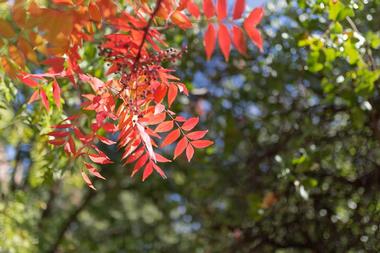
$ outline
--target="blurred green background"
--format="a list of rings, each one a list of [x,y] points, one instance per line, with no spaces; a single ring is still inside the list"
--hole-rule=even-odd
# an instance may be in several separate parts
[[[39,104],[26,105],[25,101],[31,96],[31,90],[2,76],[0,87],[0,252],[187,252],[191,253],[240,252],[380,252],[380,96],[379,92],[380,0],[355,0],[279,0],[265,3],[266,14],[260,28],[266,43],[262,55],[251,43],[248,56],[241,56],[234,49],[229,63],[225,62],[219,51],[208,63],[205,58],[202,40],[203,23],[199,24],[200,34],[171,29],[165,33],[169,44],[174,47],[188,46],[188,52],[174,67],[178,74],[191,90],[190,97],[181,97],[174,107],[185,114],[200,114],[202,128],[209,128],[209,139],[215,140],[215,145],[203,151],[198,151],[190,164],[183,158],[164,167],[169,179],[163,180],[156,174],[142,184],[140,177],[130,178],[131,169],[118,163],[101,169],[106,181],[95,180],[96,192],[85,185],[80,175],[80,165],[67,160],[63,152],[48,146],[44,134],[62,117],[63,111],[47,114]],[[104,72],[104,62],[97,58],[96,45],[87,43],[81,54],[87,61],[81,65],[88,72],[101,78]],[[77,110],[79,99],[71,85],[64,85],[65,114]],[[121,157],[116,148],[99,145],[116,161]]]

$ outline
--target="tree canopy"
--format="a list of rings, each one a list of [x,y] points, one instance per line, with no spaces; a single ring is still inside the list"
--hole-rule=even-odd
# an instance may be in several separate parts
[[[262,10],[256,1],[173,1],[190,3],[183,9],[175,9],[176,15],[149,21],[158,1],[131,1],[146,4],[150,7],[139,30],[130,1],[83,1],[91,24],[83,24],[68,42],[62,35],[74,30],[81,9],[76,1],[0,1],[0,69],[0,252],[369,252],[378,252],[380,248],[380,132],[379,53],[380,39],[379,22],[380,1],[328,0],[286,0],[265,2],[263,16],[259,25],[257,10]],[[106,21],[122,26],[118,19],[107,19],[121,10],[131,13],[129,29],[140,31],[138,37],[144,36],[147,25],[166,39],[156,48],[134,49],[122,69],[114,69],[116,78],[121,77],[124,69],[130,70],[129,74],[148,66],[160,65],[163,69],[174,69],[179,81],[162,104],[181,120],[161,120],[158,133],[178,123],[178,129],[189,128],[197,136],[215,142],[197,151],[193,158],[188,139],[181,149],[182,156],[176,155],[176,143],[159,150],[161,160],[176,158],[173,162],[160,166],[168,179],[161,179],[160,173],[146,174],[148,166],[135,177],[130,176],[136,164],[125,164],[125,149],[115,144],[119,139],[110,116],[98,126],[90,125],[98,121],[99,111],[93,108],[84,111],[82,104],[94,107],[94,99],[80,95],[90,94],[108,81],[107,74],[116,57],[109,52],[122,49],[105,43],[114,43],[112,36],[117,30]],[[79,144],[87,142],[73,135],[74,149],[66,138],[63,148],[54,147],[62,132],[53,126],[72,123],[77,111],[81,111],[78,123],[82,132],[95,134],[93,148],[98,156],[84,160],[73,159]],[[153,159],[153,155],[142,136],[146,158]],[[238,25],[223,21],[239,16]],[[162,106],[155,106],[148,115],[156,115]],[[81,171],[91,176],[85,184]],[[53,76],[64,67],[65,76]],[[138,68],[134,67],[137,56],[142,58]],[[207,4],[215,5],[215,14],[207,8]],[[78,51],[66,51],[77,43]],[[128,40],[126,44],[135,45],[136,41]],[[139,137],[144,132],[136,126]],[[180,95],[187,89],[190,96]],[[66,59],[77,59],[76,65]],[[94,180],[102,176],[107,180]]]

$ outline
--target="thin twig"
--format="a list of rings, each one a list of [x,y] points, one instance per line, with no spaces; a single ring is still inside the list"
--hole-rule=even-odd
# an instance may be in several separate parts
[[[139,46],[139,48],[133,65],[132,70],[135,70],[136,69],[138,64],[141,57],[142,50],[149,32],[150,28],[155,17],[160,8],[162,0],[157,0],[155,8],[151,15],[147,25],[144,29],[144,32],[142,40]]]

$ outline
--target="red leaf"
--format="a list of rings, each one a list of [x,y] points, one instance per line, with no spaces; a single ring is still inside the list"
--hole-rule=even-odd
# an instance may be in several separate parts
[[[54,131],[49,133],[46,135],[50,136],[62,138],[68,136],[70,133],[66,131]]]
[[[195,148],[199,148],[199,149],[208,147],[209,146],[213,144],[213,141],[207,140],[194,140],[196,141],[192,141],[191,143]]]
[[[84,162],[85,166],[86,166],[90,173],[96,177],[100,178],[104,180],[106,179],[106,178],[102,176],[94,166],[86,162]]]
[[[243,26],[244,24],[244,28],[246,28],[246,26],[254,27],[261,22],[262,18],[264,14],[264,9],[261,7],[253,9],[249,15],[245,20]]]
[[[182,116],[178,116],[174,119],[178,122],[185,122],[186,120],[186,118]]]
[[[71,128],[72,126],[72,124],[57,124],[59,125],[55,125],[54,128],[60,129]]]
[[[196,18],[198,19],[200,17],[200,13],[198,5],[196,4],[191,0],[189,0],[187,3],[187,8],[191,15],[192,15]]]
[[[156,172],[160,174],[161,177],[165,179],[167,178],[164,172],[165,171],[160,170],[162,169],[157,165],[158,164],[152,163],[153,167],[156,171]]]
[[[155,132],[159,133],[160,132],[165,132],[170,131],[173,127],[174,126],[173,121],[165,121],[160,124],[159,124],[155,130]]]
[[[49,111],[49,104],[48,99],[44,90],[41,89],[40,92],[40,96],[43,104],[47,111]]]
[[[158,103],[160,103],[164,98],[168,89],[166,85],[160,85],[155,91],[154,96],[154,100]]]
[[[168,94],[168,104],[170,108],[172,104],[176,98],[178,91],[178,89],[176,85],[175,84],[171,84],[169,87]]]
[[[135,161],[140,157],[142,156],[145,151],[145,149],[142,145],[142,147],[138,149],[138,150],[134,152],[130,155],[125,163],[126,164],[127,164],[131,163]]]
[[[51,57],[53,58],[49,58],[43,61],[42,64],[46,65],[51,66],[51,67],[56,73],[60,72],[64,70],[64,65],[65,59],[61,57]]]
[[[138,161],[136,163],[132,172],[131,176],[133,177],[141,168],[146,163],[148,159],[148,154],[146,153],[141,157],[140,157]]]
[[[208,130],[204,130],[202,131],[198,131],[192,132],[188,134],[187,135],[188,138],[192,140],[196,140],[201,139],[207,134]]]
[[[216,32],[213,24],[210,23],[205,33],[204,42],[205,49],[207,58],[209,61],[215,49],[216,37]]]
[[[236,0],[236,1],[233,13],[233,19],[237,19],[241,18],[245,8],[245,0]]]
[[[253,43],[261,50],[259,51],[263,51],[263,43],[261,35],[259,31],[255,28],[257,24],[259,24],[264,14],[264,9],[260,7],[261,8],[255,8],[249,15],[246,19],[243,24],[243,26]]]
[[[183,137],[177,144],[177,145],[174,151],[174,159],[175,159],[180,155],[183,153],[186,148],[188,144],[188,142],[186,138],[187,137]]]
[[[32,103],[37,100],[39,99],[39,90],[35,90],[30,98],[28,102],[28,104]]]
[[[107,156],[103,155],[94,154],[90,154],[88,155],[91,160],[96,163],[101,164],[111,164],[112,162]]]
[[[156,160],[155,153],[154,153],[152,145],[152,140],[146,132],[144,126],[140,125],[142,124],[137,123],[137,128],[142,139],[149,154],[150,158],[152,158],[155,162]]]
[[[81,173],[82,177],[88,186],[94,190],[96,190],[96,189],[89,178],[86,173],[82,170]]]
[[[232,36],[233,43],[237,50],[242,54],[246,54],[247,49],[244,34],[240,27],[239,27],[235,25],[233,27],[232,33],[233,31],[233,38]]]
[[[194,154],[194,149],[192,145],[190,144],[189,144],[186,149],[186,154],[188,161],[189,162],[190,162]]]
[[[219,45],[221,49],[226,61],[228,61],[229,57],[231,40],[230,37],[229,32],[227,28],[224,24],[219,24],[219,30],[218,35]]]
[[[62,145],[66,143],[66,140],[62,139],[55,139],[53,140],[49,140],[48,143],[53,145],[58,146]]]
[[[182,10],[186,8],[187,2],[190,0],[180,0],[179,4],[177,8],[177,10]]]
[[[168,134],[164,140],[161,145],[161,147],[164,147],[171,144],[175,141],[180,137],[180,130],[178,129],[176,129],[174,130]]]
[[[36,81],[35,80],[23,77],[20,78],[20,79],[22,82],[30,87],[34,88],[39,86],[39,83]]]
[[[151,160],[147,165],[144,170],[143,175],[142,181],[144,181],[152,174],[153,170],[153,166]]]
[[[259,48],[262,53],[263,49],[263,43],[260,31],[258,29],[250,27],[252,28],[246,29],[248,35],[251,39],[254,44]]]
[[[68,155],[73,154],[71,155],[75,156],[76,152],[75,144],[72,138],[70,137],[72,136],[70,136],[67,143],[65,145],[64,149],[67,153]]]
[[[61,105],[61,100],[60,102],[61,95],[61,91],[60,87],[55,79],[54,78],[53,85],[53,96],[55,103],[58,106],[56,107],[60,107]]]
[[[214,4],[213,4],[212,0],[203,0],[203,9],[204,13],[207,18],[208,19],[209,19],[214,16],[214,12],[215,12],[214,8]]]
[[[97,138],[102,142],[107,145],[112,145],[116,143],[116,142],[109,139],[105,137],[98,135],[97,134]]]
[[[111,132],[112,133],[117,131],[117,127],[112,123],[107,122],[101,127],[104,127],[102,128],[108,132]]]
[[[72,5],[73,5],[73,4],[72,0],[53,0],[54,3],[57,4]]]
[[[160,123],[165,120],[166,116],[166,112],[162,112],[162,113],[154,115],[153,115],[148,119],[147,124],[150,125],[155,125]]]
[[[217,5],[217,12],[218,20],[221,21],[227,17],[227,1],[225,0],[218,0]]]
[[[186,131],[190,131],[191,130],[198,124],[199,120],[199,118],[198,117],[194,117],[189,119],[182,125],[182,127],[181,128]]]
[[[161,155],[157,153],[156,152],[156,156],[157,162],[165,163],[170,162],[172,161],[168,159]]]

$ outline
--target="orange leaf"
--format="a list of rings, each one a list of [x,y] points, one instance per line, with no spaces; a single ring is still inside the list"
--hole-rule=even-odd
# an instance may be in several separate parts
[[[188,161],[189,162],[190,162],[194,154],[194,149],[192,145],[190,144],[189,144],[186,149],[186,154]]]
[[[199,118],[198,117],[194,117],[189,119],[182,125],[182,127],[181,128],[186,131],[190,131],[191,130],[198,124],[199,120]]]
[[[192,24],[188,17],[186,15],[179,11],[175,11],[171,16],[171,18],[172,22],[182,29],[187,29],[192,28]]]
[[[217,12],[218,20],[221,21],[227,17],[227,1],[225,0],[218,0],[217,5]]]
[[[194,140],[196,141],[192,141],[191,143],[195,148],[199,148],[199,149],[208,147],[209,146],[213,144],[213,141],[207,140]]]
[[[27,40],[20,36],[18,38],[17,45],[18,49],[23,53],[26,58],[34,63],[38,63],[37,57],[34,51],[33,52],[33,48]]]
[[[215,49],[216,37],[216,32],[213,24],[210,23],[207,28],[206,33],[205,31],[204,43],[207,59],[209,61]]]
[[[15,33],[12,27],[7,21],[0,19],[0,36],[7,38],[9,38],[15,36]]]
[[[188,142],[186,138],[187,137],[183,137],[177,144],[177,145],[174,151],[174,159],[175,159],[180,155],[183,153],[186,148],[188,144]]]
[[[170,108],[172,104],[176,98],[178,91],[178,89],[176,85],[175,84],[171,84],[169,87],[168,94],[168,104]]]
[[[97,5],[95,4],[97,3],[91,2],[89,5],[89,14],[90,18],[96,22],[101,22],[102,16],[100,11]]]
[[[202,131],[198,131],[192,132],[188,134],[187,135],[188,138],[192,140],[197,140],[202,138],[207,134],[208,130],[204,130]]]
[[[233,19],[237,19],[241,18],[245,8],[245,0],[236,0],[236,1],[233,13]]]
[[[233,43],[237,50],[242,54],[246,54],[247,50],[246,43],[243,31],[242,32],[241,28],[235,25],[234,24],[232,32],[233,34],[233,38],[232,36]]]
[[[0,60],[1,64],[3,68],[3,69],[9,77],[14,78],[15,78],[17,74],[17,70],[13,64],[5,57],[1,57]],[[1,27],[0,29],[1,31]]]
[[[164,98],[168,89],[166,85],[160,85],[155,91],[154,96],[154,100],[158,103],[160,103]]]
[[[24,0],[16,0],[13,6],[12,11],[12,15],[13,19],[18,26],[23,26],[25,25],[26,17],[26,13],[24,7]]]
[[[229,32],[227,28],[224,24],[219,24],[219,28],[218,37],[219,45],[221,49],[226,61],[228,61],[229,57],[231,40],[230,37]]]
[[[160,132],[165,132],[170,131],[173,127],[174,126],[173,121],[169,120],[171,121],[165,121],[158,125],[156,129],[155,128],[155,132],[159,133]]]
[[[12,60],[19,66],[23,68],[25,64],[25,60],[23,55],[17,47],[13,45],[10,45],[8,48],[9,55]]]
[[[164,112],[154,115],[152,115],[148,120],[147,124],[150,125],[155,125],[160,123],[165,120],[166,116],[166,112]]]
[[[28,104],[32,103],[37,100],[39,99],[39,90],[35,90],[30,98],[28,102]]]
[[[214,5],[212,1],[213,0],[203,0],[203,9],[205,16],[209,19],[213,17],[215,12]]]
[[[178,129],[176,129],[174,130],[168,134],[164,140],[161,145],[161,147],[164,147],[171,144],[175,141],[180,137],[180,130]]]

